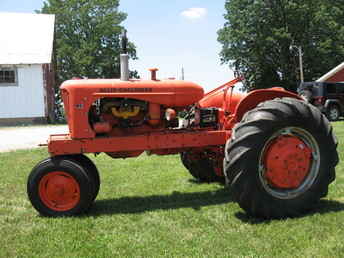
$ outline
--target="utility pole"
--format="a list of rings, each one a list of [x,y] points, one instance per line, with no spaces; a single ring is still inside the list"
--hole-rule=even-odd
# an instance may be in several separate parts
[[[303,64],[303,60],[302,55],[303,57],[302,48],[301,46],[291,45],[290,46],[290,50],[293,50],[291,49],[296,48],[298,51],[299,63],[300,79],[301,82],[304,82]]]
[[[302,54],[302,50],[301,46],[298,47],[299,57],[299,62],[300,74],[300,78],[301,82],[304,82],[303,66]]]
[[[181,80],[185,80],[184,67],[182,67],[182,70],[181,73],[182,71]]]

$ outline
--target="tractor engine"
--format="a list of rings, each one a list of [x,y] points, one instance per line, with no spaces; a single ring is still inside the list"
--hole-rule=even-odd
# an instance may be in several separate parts
[[[219,121],[220,109],[215,107],[209,108],[202,108],[198,106],[200,105],[192,105],[188,110],[183,120],[181,127],[184,128],[208,128],[210,127],[217,128],[219,124]]]
[[[131,128],[136,128],[142,126],[149,121],[150,116],[148,108],[149,106],[147,102],[139,100],[123,98],[105,98],[99,100],[90,110],[90,115],[89,120],[91,125],[97,134],[107,133],[111,132],[114,128],[125,130]]]
[[[104,98],[91,107],[89,117],[90,124],[94,131],[99,135],[108,133],[111,135],[120,135],[122,131],[126,134],[131,131],[136,133],[141,132],[146,132],[158,130],[162,128],[202,128],[217,127],[219,120],[219,108],[202,108],[197,105],[192,105],[185,108],[181,107],[167,108],[160,105],[139,100],[124,98]]]
[[[112,136],[127,134],[131,132],[135,134],[161,130],[161,129],[194,128],[217,128],[219,121],[219,108],[202,108],[195,104],[187,107],[180,107],[168,108],[158,104],[150,103],[145,101],[127,98],[105,98],[100,100],[90,108],[89,117],[90,125],[98,136],[110,134]]]

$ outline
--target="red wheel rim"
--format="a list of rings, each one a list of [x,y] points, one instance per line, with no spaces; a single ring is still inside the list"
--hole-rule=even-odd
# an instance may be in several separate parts
[[[266,169],[265,174],[265,178],[272,187],[283,189],[291,189],[299,187],[307,176],[310,170],[312,159],[312,149],[307,146],[300,138],[292,135],[281,135],[270,142],[263,155],[263,162]]]
[[[260,182],[261,182],[264,189],[273,197],[281,199],[292,199],[304,193],[311,188],[319,173],[320,169],[320,150],[317,140],[309,132],[302,128],[298,127],[285,127],[275,132],[267,141],[261,152],[259,159],[259,165],[258,169]]]
[[[66,211],[71,209],[75,207],[79,203],[80,197],[80,189],[79,184],[74,177],[65,172],[57,171],[55,172],[51,172],[41,178],[39,185],[39,195],[43,203],[49,208],[56,211]]]

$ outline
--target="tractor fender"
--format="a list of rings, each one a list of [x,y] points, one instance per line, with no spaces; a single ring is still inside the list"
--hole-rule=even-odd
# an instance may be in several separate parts
[[[239,103],[236,108],[235,113],[235,121],[237,122],[241,121],[242,118],[246,112],[256,107],[259,103],[277,98],[279,98],[288,97],[297,99],[302,100],[302,98],[296,94],[286,90],[280,87],[276,87],[272,88],[266,89],[261,89],[252,91],[243,98]]]

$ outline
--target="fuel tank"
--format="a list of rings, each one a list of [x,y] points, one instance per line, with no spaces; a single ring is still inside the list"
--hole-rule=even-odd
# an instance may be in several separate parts
[[[137,99],[170,107],[181,107],[190,105],[195,103],[204,97],[204,91],[202,87],[192,82],[175,80],[137,80],[123,81],[115,79],[81,79],[79,80],[68,80],[61,85],[61,90],[67,91],[70,97],[76,96],[84,96],[84,97],[92,95],[96,99],[104,97],[113,98],[128,98]]]
[[[239,93],[231,93],[231,89],[229,89],[226,94],[226,96],[224,90],[214,92],[209,94],[207,94],[199,101],[199,105],[204,108],[207,107],[211,107],[224,108],[232,114],[236,111],[235,110],[239,103],[247,94]],[[225,100],[225,105],[224,103]]]

